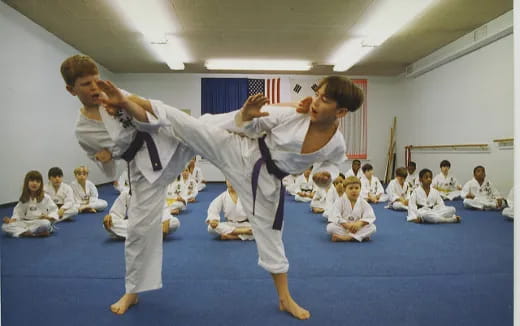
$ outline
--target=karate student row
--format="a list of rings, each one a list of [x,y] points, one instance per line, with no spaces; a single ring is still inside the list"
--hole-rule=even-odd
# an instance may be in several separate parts
[[[351,169],[345,175],[340,174],[328,188],[314,187],[312,180],[312,168],[297,176],[287,176],[284,181],[288,191],[298,202],[309,202],[313,213],[320,214],[328,221],[327,231],[331,236],[332,241],[361,241],[369,239],[376,230],[374,223],[376,218],[369,203],[388,202],[387,209],[407,211],[407,221],[417,223],[458,223],[462,220],[456,213],[455,208],[444,204],[444,200],[464,199],[464,207],[469,209],[486,210],[499,210],[503,209],[502,214],[509,219],[513,220],[513,188],[510,192],[507,199],[503,199],[499,192],[486,177],[484,166],[476,166],[473,171],[474,177],[462,187],[449,172],[451,165],[449,161],[443,160],[440,164],[441,171],[434,178],[432,171],[428,169],[424,169],[417,175],[415,162],[410,162],[407,168],[402,167],[396,170],[396,176],[388,185],[385,192],[379,179],[373,175],[373,167],[367,163],[362,168],[360,160],[353,160]]]

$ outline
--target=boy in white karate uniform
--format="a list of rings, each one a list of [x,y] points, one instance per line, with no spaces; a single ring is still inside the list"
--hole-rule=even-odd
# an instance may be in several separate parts
[[[195,157],[188,163],[188,168],[190,172],[191,178],[196,182],[197,186],[197,191],[203,191],[206,187],[206,182],[204,179],[201,168],[197,165],[197,157]]]
[[[123,190],[114,202],[110,209],[109,214],[104,217],[103,225],[107,232],[117,239],[126,239],[127,235],[128,221],[128,210],[130,199],[129,190]],[[162,219],[162,227],[163,237],[164,237],[178,229],[180,225],[178,218],[171,215],[167,207],[165,207]]]
[[[461,194],[464,199],[464,207],[482,210],[498,210],[503,208],[503,198],[499,192],[490,181],[486,179],[485,167],[481,166],[478,166],[473,169],[474,178],[467,182],[462,189]]]
[[[443,199],[453,200],[461,196],[461,192],[462,186],[458,182],[455,177],[449,174],[449,171],[451,167],[451,163],[447,160],[442,160],[440,166],[441,172],[433,178],[432,187],[439,191]]]
[[[251,96],[241,110],[219,115],[229,125],[222,128],[206,125],[181,111],[168,106],[145,103],[140,107],[125,98],[118,89],[105,82],[98,83],[110,97],[105,104],[123,108],[138,120],[150,123],[146,128],[141,124],[142,130],[153,130],[162,126],[171,125],[171,129],[185,144],[217,166],[236,188],[251,223],[259,254],[259,264],[271,273],[279,296],[279,309],[288,312],[298,319],[306,319],[310,317],[310,313],[295,302],[289,292],[287,279],[288,263],[284,250],[281,234],[284,192],[281,180],[288,174],[298,174],[316,162],[322,162],[320,169],[314,176],[315,183],[319,186],[327,186],[337,175],[339,165],[345,161],[345,145],[343,137],[337,128],[339,119],[346,115],[348,111],[357,111],[363,100],[363,92],[347,78],[333,76],[325,78],[320,84],[314,98],[307,98],[301,102],[299,110],[309,112],[309,115],[296,113],[293,107],[270,107],[260,110],[267,100],[264,96]],[[227,131],[239,132],[249,137],[244,137]]]
[[[360,180],[362,176],[361,164],[360,160],[355,159],[355,160],[352,161],[351,168],[346,172],[345,177],[354,176],[359,178]]]
[[[208,208],[206,222],[208,225],[208,232],[211,234],[215,234],[219,235],[221,240],[254,240],[251,225],[243,208],[239,197],[229,181],[226,179],[227,190],[215,198],[210,204]],[[226,221],[220,222],[220,212],[222,212]]]
[[[388,185],[386,191],[389,198],[389,205],[386,207],[396,210],[408,210],[409,193],[408,184],[404,181],[407,175],[407,171],[403,166],[401,168],[396,169],[396,176]]]
[[[41,174],[37,171],[29,171],[24,178],[23,190],[18,203],[14,208],[12,218],[4,217],[3,220],[2,230],[13,237],[48,237],[53,230],[52,224],[58,220],[58,209],[56,205],[48,195],[44,192],[43,179]]]
[[[362,168],[363,176],[360,178],[361,182],[361,197],[370,203],[384,202],[388,200],[388,196],[385,194],[384,189],[381,183],[377,177],[373,175],[373,168],[371,164],[365,163]]]
[[[74,175],[76,179],[71,183],[71,187],[73,191],[76,209],[81,213],[89,212],[91,213],[95,213],[98,211],[103,211],[109,204],[104,200],[99,198],[98,192],[96,186],[92,182],[87,179],[89,174],[88,168],[84,166],[81,166],[74,169]]]
[[[185,202],[191,203],[196,202],[196,197],[198,194],[198,190],[197,183],[191,175],[188,168],[186,168],[181,174],[180,182],[182,186],[181,189],[182,189],[181,196],[187,201]]]
[[[126,190],[129,191],[128,171],[129,170],[125,167],[121,173],[118,179],[114,183],[114,187],[121,193]]]
[[[52,167],[48,172],[49,183],[44,187],[45,192],[46,192],[57,206],[58,208],[58,215],[59,219],[55,223],[60,222],[66,220],[70,220],[74,216],[78,214],[78,209],[75,203],[74,194],[72,188],[68,185],[62,182],[63,178],[63,171],[58,167]]]
[[[514,218],[514,188],[511,188],[511,189],[507,197],[506,203],[507,205],[508,206],[503,209],[502,214],[511,220],[515,219]]]
[[[461,218],[455,214],[457,210],[453,207],[449,206],[445,206],[439,192],[435,189],[431,187],[432,179],[432,172],[428,169],[422,169],[419,174],[421,185],[413,191],[409,200],[407,221],[417,223],[430,223],[434,224],[439,223],[460,223]]]
[[[313,168],[309,168],[304,171],[304,173],[297,178],[295,182],[295,186],[296,191],[295,200],[301,202],[311,202],[315,192],[314,190],[314,186],[311,174]]]
[[[166,199],[166,204],[171,214],[176,215],[180,214],[180,212],[186,209],[187,205],[187,201],[182,197],[183,189],[183,184],[181,181],[181,175],[179,175],[173,182],[169,184],[167,188]]]
[[[311,209],[313,213],[318,214],[322,214],[325,212],[327,201],[326,203],[327,195],[328,191],[335,186],[331,183],[328,187],[324,188],[320,187],[316,187],[316,190],[310,204]]]
[[[420,186],[420,183],[418,175],[416,171],[416,163],[412,161],[410,161],[407,166],[407,170],[408,174],[405,181],[407,184],[409,190],[411,191]]]
[[[195,154],[177,140],[169,129],[161,128],[152,134],[138,132],[134,125],[134,121],[125,112],[109,108],[103,109],[101,100],[105,95],[98,86],[99,71],[95,62],[87,56],[76,55],[65,59],[60,68],[68,92],[73,96],[77,96],[83,106],[79,111],[75,129],[76,136],[81,147],[109,178],[116,179],[115,160],[125,160],[130,171],[129,185],[131,194],[128,212],[129,219],[125,247],[125,293],[119,300],[110,306],[111,311],[117,314],[124,314],[127,309],[138,302],[138,293],[162,288],[162,219],[164,210],[167,185],[178,176],[187,163]],[[132,101],[143,101],[139,97],[128,95]]]
[[[322,215],[326,220],[330,222],[329,217],[333,211],[335,202],[342,196],[344,195],[344,190],[343,183],[345,179],[344,175],[340,173],[333,181],[333,186],[329,188],[326,198],[326,206],[325,210]]]
[[[335,242],[340,241],[356,241],[361,242],[365,240],[370,240],[370,236],[376,232],[376,227],[374,223],[376,219],[374,212],[369,203],[360,197],[361,187],[361,182],[356,176],[351,176],[346,178],[342,185],[344,187],[346,196],[342,196],[335,202],[333,212],[329,220],[332,222],[328,224],[326,230],[331,236],[331,241]]]

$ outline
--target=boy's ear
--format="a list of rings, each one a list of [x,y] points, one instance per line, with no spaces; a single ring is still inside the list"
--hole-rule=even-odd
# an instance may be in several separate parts
[[[336,112],[336,116],[338,119],[341,118],[345,117],[349,111],[348,110],[347,108],[338,108]]]
[[[76,92],[74,90],[72,86],[68,85],[66,85],[66,89],[71,95],[76,96]]]

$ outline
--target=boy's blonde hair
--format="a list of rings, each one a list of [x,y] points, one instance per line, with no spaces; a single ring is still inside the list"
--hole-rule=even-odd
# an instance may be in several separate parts
[[[73,87],[77,79],[83,77],[93,75],[98,75],[99,71],[97,66],[95,62],[89,57],[84,55],[74,55],[74,56],[67,58],[61,65],[60,71],[64,80],[67,85]]]
[[[350,176],[346,178],[343,183],[345,187],[352,184],[357,184],[361,186],[361,182],[359,178],[355,176]]]
[[[82,172],[83,171],[85,171],[87,175],[89,172],[88,168],[85,166],[80,166],[74,169],[74,174],[75,176]]]

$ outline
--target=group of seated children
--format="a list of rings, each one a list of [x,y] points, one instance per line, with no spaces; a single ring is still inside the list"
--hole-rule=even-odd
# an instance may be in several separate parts
[[[63,183],[63,171],[57,167],[51,168],[48,173],[49,183],[44,186],[42,174],[37,171],[29,171],[25,176],[21,195],[17,204],[13,210],[12,217],[4,217],[3,221],[2,230],[13,237],[42,237],[50,235],[54,229],[53,224],[70,219],[79,213],[95,212],[104,210],[107,206],[107,201],[98,198],[98,193],[94,184],[88,180],[88,170],[84,165],[74,169],[75,180],[69,185]]]

